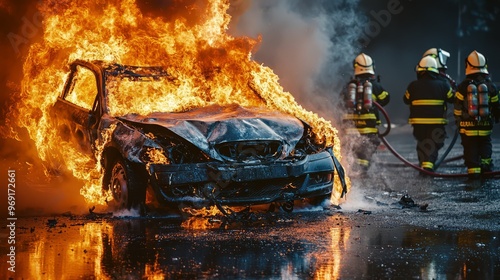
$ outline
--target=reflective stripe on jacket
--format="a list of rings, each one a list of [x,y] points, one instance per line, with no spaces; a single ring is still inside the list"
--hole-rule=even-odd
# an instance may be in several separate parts
[[[438,75],[430,72],[427,72],[419,74],[418,79],[409,84],[403,98],[404,103],[410,106],[410,114],[408,122],[411,124],[445,124],[448,122],[446,118],[446,112],[447,108],[446,103],[452,103],[454,99],[454,94],[452,88],[449,83],[444,80],[439,78]]]

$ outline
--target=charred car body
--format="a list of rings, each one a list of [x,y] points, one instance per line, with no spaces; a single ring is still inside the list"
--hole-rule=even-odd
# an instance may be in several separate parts
[[[129,90],[134,91],[134,83],[141,87],[151,81],[169,80],[169,75],[161,67],[146,67],[126,66],[95,61],[75,61],[70,66],[71,70],[62,93],[54,105],[54,109],[58,130],[64,140],[77,143],[83,151],[94,154],[100,161],[104,171],[102,186],[104,191],[110,191],[119,208],[129,208],[144,205],[147,186],[151,188],[157,201],[166,205],[187,204],[198,208],[210,205],[225,206],[246,206],[259,204],[278,203],[287,211],[292,211],[294,200],[307,199],[313,202],[321,202],[332,194],[335,158],[330,147],[318,147],[312,141],[313,135],[310,127],[295,117],[261,107],[246,108],[235,104],[227,106],[212,105],[181,112],[159,112],[143,115],[131,113],[123,114],[113,112],[113,94],[117,94],[117,82],[124,81],[133,85]]]

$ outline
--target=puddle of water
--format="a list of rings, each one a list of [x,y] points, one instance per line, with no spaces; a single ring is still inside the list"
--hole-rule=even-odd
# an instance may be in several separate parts
[[[0,267],[0,274],[17,279],[56,279],[65,278],[128,279],[201,278],[316,279],[348,279],[359,278],[382,279],[392,278],[415,279],[498,279],[500,275],[500,232],[482,231],[456,231],[434,230],[412,227],[381,227],[371,224],[365,215],[351,216],[340,213],[325,215],[324,219],[309,221],[305,227],[299,217],[254,227],[222,230],[196,230],[182,229],[177,221],[166,219],[114,218],[91,221],[65,218],[50,219],[44,218],[26,218],[20,221],[16,237],[16,273],[9,273],[4,253]],[[7,249],[3,242],[1,250]]]

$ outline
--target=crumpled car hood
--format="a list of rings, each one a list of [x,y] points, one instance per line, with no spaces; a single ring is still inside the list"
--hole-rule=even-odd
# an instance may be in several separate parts
[[[227,142],[255,140],[276,140],[281,142],[287,156],[303,135],[304,127],[303,123],[298,119],[290,115],[285,114],[262,107],[242,107],[235,104],[227,106],[214,105],[185,112],[179,113],[153,113],[145,116],[134,114],[129,114],[120,118],[120,119],[130,123],[136,123],[142,126],[146,124],[160,126],[168,129],[191,143],[207,154],[218,158],[213,150],[214,145]]]

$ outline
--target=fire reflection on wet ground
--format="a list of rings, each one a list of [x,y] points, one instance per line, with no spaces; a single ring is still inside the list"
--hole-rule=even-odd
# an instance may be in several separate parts
[[[489,231],[460,231],[432,230],[410,226],[382,227],[364,213],[345,213],[330,209],[316,211],[296,212],[289,214],[264,213],[258,215],[257,222],[249,226],[235,226],[224,229],[208,229],[200,230],[183,228],[181,219],[177,217],[114,217],[62,216],[54,218],[38,217],[23,218],[19,221],[16,274],[10,275],[18,279],[36,279],[40,277],[47,279],[90,277],[98,279],[117,279],[212,278],[239,279],[244,278],[287,279],[392,278],[435,279],[450,278],[491,279],[500,276],[499,257],[500,233]],[[0,266],[2,274],[7,272],[5,261]]]

